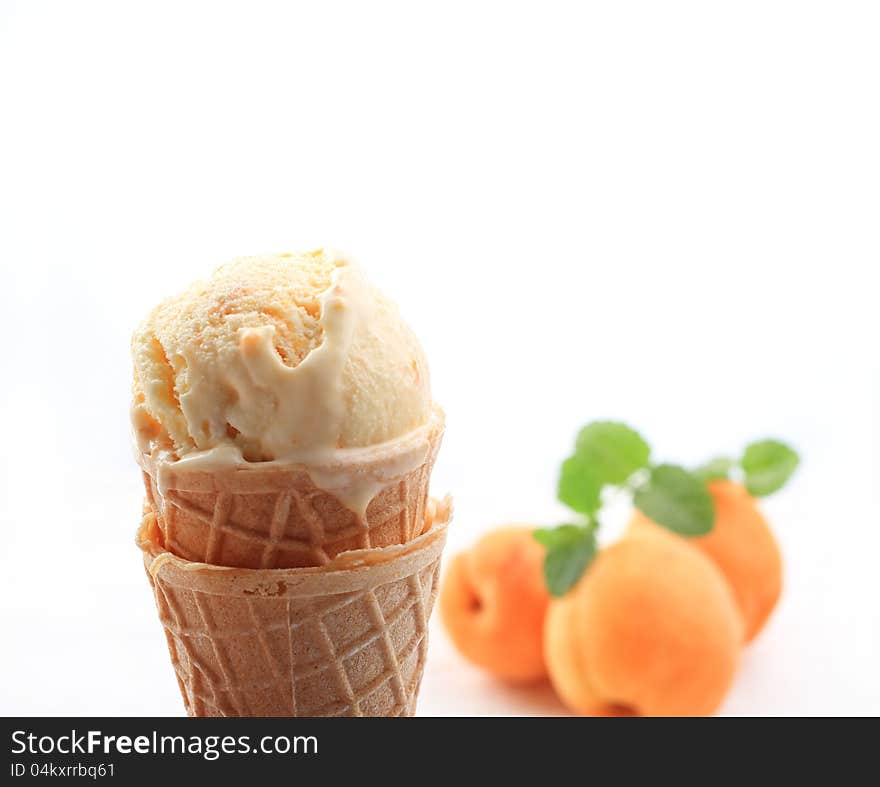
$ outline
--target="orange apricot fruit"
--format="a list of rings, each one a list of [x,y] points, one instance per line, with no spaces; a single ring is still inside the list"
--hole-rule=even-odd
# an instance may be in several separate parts
[[[544,642],[544,656],[551,682],[560,700],[568,707],[576,712],[589,713],[596,708],[596,698],[589,684],[585,669],[580,659],[580,651],[573,641],[574,625],[573,621],[575,593],[571,592],[564,597],[551,600],[545,621]]]
[[[487,533],[470,549],[455,556],[449,564],[440,590],[439,603],[440,616],[453,642],[465,658],[502,679],[519,682],[535,681],[546,676],[543,654],[543,625],[549,598],[543,575],[544,547],[534,539],[532,527],[507,527]]]
[[[564,598],[552,600],[546,619],[544,646],[550,679],[561,699],[574,711],[589,715],[641,715],[652,716],[709,715],[718,709],[732,682],[738,661],[743,625],[730,589],[717,567],[705,555],[682,539],[661,529],[644,528],[601,550],[576,586]]]
[[[730,585],[744,621],[744,641],[749,642],[760,632],[779,600],[782,588],[782,558],[776,541],[756,502],[741,484],[723,480],[710,482],[708,487],[715,504],[716,518],[714,528],[708,535],[687,539],[690,543],[706,554],[718,567]],[[637,511],[630,525],[631,531],[647,527],[660,527]]]

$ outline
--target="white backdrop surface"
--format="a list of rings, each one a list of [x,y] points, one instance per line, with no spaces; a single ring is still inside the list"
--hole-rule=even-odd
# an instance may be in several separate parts
[[[133,537],[143,496],[128,442],[129,333],[153,303],[235,255],[336,245],[353,253],[402,310],[423,340],[449,427],[432,488],[454,493],[457,513],[449,550],[463,547],[489,526],[511,521],[555,523],[566,515],[554,499],[555,473],[581,423],[604,416],[639,426],[663,459],[692,463],[769,434],[795,443],[805,460],[795,482],[765,505],[787,559],[785,596],[769,627],[749,651],[723,712],[734,714],[880,713],[880,632],[878,454],[880,444],[877,281],[880,202],[880,11],[870,2],[635,3],[55,3],[2,1],[0,5],[0,325],[3,335],[0,593],[0,714],[180,714],[182,707]],[[538,714],[563,712],[546,688],[505,689],[462,662],[436,624],[419,710],[423,714]]]

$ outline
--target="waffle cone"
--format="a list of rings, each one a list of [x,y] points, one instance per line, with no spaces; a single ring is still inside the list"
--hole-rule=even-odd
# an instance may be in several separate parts
[[[436,411],[429,426],[395,442],[370,449],[359,449],[323,466],[274,463],[254,463],[219,469],[187,469],[187,462],[170,462],[155,454],[138,454],[149,504],[157,518],[159,544],[177,556],[190,561],[242,568],[288,568],[326,565],[341,552],[403,544],[419,536],[424,528],[430,476],[443,434],[443,414]]]
[[[345,553],[323,567],[284,569],[241,569],[188,562],[158,546],[159,527],[154,513],[147,513],[137,534],[187,713],[192,716],[413,716],[427,651],[427,625],[437,592],[439,564],[450,513],[449,500],[429,505],[428,530],[407,544]]]

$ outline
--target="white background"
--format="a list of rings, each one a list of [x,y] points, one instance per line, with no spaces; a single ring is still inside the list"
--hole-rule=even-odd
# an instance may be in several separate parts
[[[766,631],[748,652],[723,712],[734,714],[880,713],[878,445],[877,277],[880,198],[880,18],[875,4],[842,2],[465,3],[0,3],[0,316],[3,343],[0,598],[0,714],[181,714],[182,707],[133,537],[143,497],[128,438],[129,334],[154,303],[235,255],[333,245],[352,252],[400,306],[424,342],[449,426],[433,489],[454,492],[458,512],[449,549],[460,548],[493,523],[556,523],[566,514],[554,501],[556,469],[581,423],[600,417],[625,419],[648,435],[659,458],[691,463],[769,434],[790,440],[805,458],[795,482],[765,505],[786,556],[784,600]],[[420,713],[560,713],[547,689],[507,690],[461,662],[436,626]]]

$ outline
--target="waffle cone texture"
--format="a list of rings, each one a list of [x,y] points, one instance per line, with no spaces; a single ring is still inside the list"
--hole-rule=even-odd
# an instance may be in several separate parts
[[[437,593],[440,559],[452,507],[449,500],[429,504],[426,531],[403,545],[346,552],[320,567],[273,569],[243,569],[189,562],[160,547],[161,532],[155,513],[146,512],[137,536],[187,713],[192,716],[413,716],[427,652],[429,619]]]
[[[215,470],[187,469],[186,463],[164,463],[157,455],[138,453],[149,507],[156,516],[162,547],[189,561],[243,568],[289,568],[327,565],[342,552],[404,544],[419,536],[425,527],[430,476],[443,434],[443,414],[436,411],[426,431],[388,445],[360,451],[354,456],[320,468],[320,486],[313,479],[316,468],[293,464],[259,463]],[[373,489],[374,493],[359,513],[347,502],[353,489]]]

